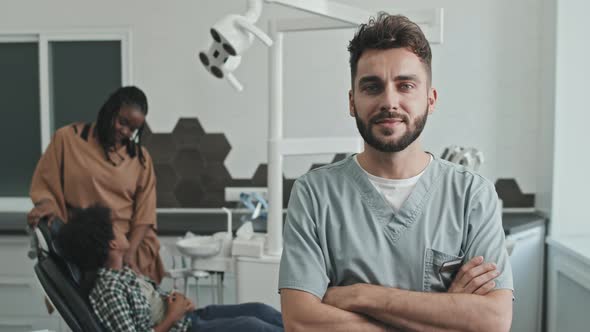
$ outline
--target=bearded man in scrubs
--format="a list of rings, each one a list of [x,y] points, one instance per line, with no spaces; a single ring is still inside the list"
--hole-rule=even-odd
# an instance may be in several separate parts
[[[420,139],[428,117],[435,109],[438,93],[432,86],[431,49],[421,29],[407,17],[382,14],[360,26],[349,45],[352,87],[349,93],[349,109],[365,142],[364,152],[310,172],[297,179],[291,194],[284,234],[284,249],[281,260],[279,283],[284,324],[287,331],[388,331],[395,330],[462,331],[509,331],[512,317],[513,283],[501,219],[501,210],[494,185],[483,177],[463,167],[440,159],[423,150]]]

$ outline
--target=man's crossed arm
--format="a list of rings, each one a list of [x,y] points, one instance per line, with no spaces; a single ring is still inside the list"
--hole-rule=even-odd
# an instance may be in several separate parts
[[[408,331],[509,331],[512,317],[512,292],[508,290],[491,291],[495,285],[493,280],[497,277],[495,264],[483,263],[483,257],[476,257],[462,267],[455,278],[448,293],[433,293],[415,292],[373,285],[359,284],[349,286],[329,288],[322,300],[306,292],[289,289],[281,289],[281,298],[284,322],[287,331]]]
[[[350,286],[333,288],[328,291],[323,303],[334,306],[343,310],[363,314],[402,330],[419,331],[437,330],[448,331],[509,331],[511,322],[512,305],[511,307],[512,293],[508,290],[500,290],[491,292],[483,296],[474,294],[432,293],[415,292],[364,284],[359,284]]]

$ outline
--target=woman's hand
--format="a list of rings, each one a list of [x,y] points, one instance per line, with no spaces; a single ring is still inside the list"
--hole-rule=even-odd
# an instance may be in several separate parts
[[[129,248],[124,256],[124,262],[128,264],[136,273],[141,274],[139,267],[137,256],[138,250],[147,232],[151,227],[151,225],[137,225],[132,228],[130,233],[127,235],[129,242]]]
[[[49,200],[43,200],[37,203],[36,203],[32,210],[28,213],[27,218],[28,225],[32,228],[36,227],[40,220],[45,217],[48,217],[50,223],[54,219],[57,214],[53,207],[53,206]]]

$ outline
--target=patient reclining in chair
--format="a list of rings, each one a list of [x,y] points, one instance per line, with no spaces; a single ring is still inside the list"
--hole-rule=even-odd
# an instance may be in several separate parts
[[[162,291],[154,282],[143,276],[138,275],[130,268],[123,263],[123,256],[129,245],[125,236],[113,231],[110,209],[99,206],[95,206],[77,210],[69,222],[62,227],[57,238],[57,242],[65,258],[77,265],[82,270],[81,290],[87,295],[90,305],[105,329],[111,331],[283,331],[281,314],[270,306],[258,303],[250,303],[235,305],[213,305],[197,309],[193,303],[181,293]]]

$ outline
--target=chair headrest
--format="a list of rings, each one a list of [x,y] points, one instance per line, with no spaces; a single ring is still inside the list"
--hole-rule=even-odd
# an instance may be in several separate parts
[[[51,256],[58,262],[64,265],[70,276],[75,283],[79,285],[81,277],[80,269],[74,264],[65,259],[62,254],[56,239],[59,232],[64,223],[60,218],[54,218],[50,223],[47,218],[43,218],[39,222],[33,233],[36,244],[37,256],[40,260],[43,257]]]
[[[39,248],[49,254],[61,256],[56,244],[54,240],[59,232],[64,223],[60,218],[54,218],[50,223],[47,218],[42,218],[35,229],[35,235],[37,236],[37,240],[39,244]]]

